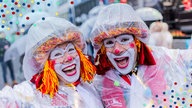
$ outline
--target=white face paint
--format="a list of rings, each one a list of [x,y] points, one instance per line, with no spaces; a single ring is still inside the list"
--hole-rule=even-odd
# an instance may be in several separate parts
[[[116,69],[121,73],[119,74],[125,75],[129,73],[133,69],[135,62],[135,53],[134,49],[129,49],[121,55],[119,56],[117,56],[112,53],[106,52],[108,53],[106,53],[110,61],[115,68]]]
[[[104,45],[106,48],[106,53],[110,61],[113,65],[119,72],[119,73],[124,75],[130,73],[133,68],[135,64],[136,60],[137,53],[136,46],[134,42],[134,39],[132,35],[124,34],[122,35],[115,37],[117,38],[113,38],[105,39],[104,41]]]
[[[56,47],[51,53],[50,58],[51,60],[55,60],[55,63],[54,68],[56,72],[59,76],[60,80],[62,80],[67,83],[72,83],[78,80],[80,76],[80,59],[77,52],[76,51],[74,46],[72,46],[74,45],[70,43],[65,47],[66,46],[62,47],[64,46]]]

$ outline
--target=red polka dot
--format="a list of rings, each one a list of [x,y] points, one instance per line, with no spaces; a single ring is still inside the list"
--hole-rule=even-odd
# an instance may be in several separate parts
[[[29,20],[31,18],[27,17],[26,16],[26,20]]]
[[[177,85],[177,82],[174,82],[174,85]]]
[[[71,1],[70,4],[74,4],[74,1]]]
[[[178,106],[175,106],[175,108],[178,108]]]
[[[17,2],[13,3],[16,5],[19,3]]]
[[[30,8],[30,4],[28,4],[27,7]]]
[[[12,12],[13,16],[15,13],[16,12]]]
[[[182,98],[182,100],[185,100],[185,98]]]
[[[2,17],[5,17],[5,14],[2,14]]]
[[[163,99],[163,101],[166,101],[166,99]]]
[[[16,35],[20,35],[20,32],[16,32]]]
[[[190,104],[190,107],[192,107],[192,104]]]
[[[8,5],[4,5],[4,8],[8,7],[6,6]]]

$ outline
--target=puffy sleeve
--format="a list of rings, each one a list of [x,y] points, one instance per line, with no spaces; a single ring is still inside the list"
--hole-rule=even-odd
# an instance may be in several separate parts
[[[0,92],[0,103],[3,108],[12,108],[29,107],[33,107],[37,108],[34,106],[35,101],[34,101],[35,96],[34,91],[30,82],[29,82],[26,81],[22,83],[14,86],[14,88],[8,87],[10,86],[5,86]]]

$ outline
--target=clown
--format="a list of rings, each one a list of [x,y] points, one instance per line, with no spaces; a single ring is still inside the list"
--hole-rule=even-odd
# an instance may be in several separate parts
[[[82,52],[86,47],[82,37],[82,33],[72,24],[64,19],[52,17],[48,17],[44,19],[46,20],[39,21],[34,24],[30,29],[28,35],[28,43],[26,48],[23,66],[25,78],[28,80],[14,87],[13,89],[9,87],[5,87],[0,93],[0,103],[6,107],[26,107],[43,108],[47,107],[78,108],[101,108],[103,107],[97,93],[91,84],[88,84],[92,81],[96,71],[95,67],[91,63]]]
[[[177,100],[177,98],[181,99],[182,98],[188,100],[187,95],[192,94],[192,93],[187,91],[191,89],[190,84],[191,80],[190,76],[185,64],[189,58],[192,59],[192,54],[188,53],[191,51],[184,51],[187,53],[183,53],[183,51],[177,50],[169,50],[165,48],[157,47],[150,47],[146,45],[147,41],[149,37],[149,31],[147,27],[143,21],[138,17],[132,7],[126,4],[116,4],[112,4],[108,6],[101,11],[98,16],[95,24],[92,31],[92,42],[94,49],[95,64],[97,68],[97,75],[94,80],[94,84],[96,88],[100,95],[101,99],[104,104],[105,108],[139,108],[164,107],[175,107],[181,104]],[[186,96],[181,96],[183,92],[188,93]],[[190,105],[189,101],[188,103],[183,103],[187,106]],[[178,95],[172,98],[171,96],[176,94]],[[188,84],[188,88],[183,87]],[[172,103],[168,100],[171,99]],[[178,91],[182,89],[182,92]]]

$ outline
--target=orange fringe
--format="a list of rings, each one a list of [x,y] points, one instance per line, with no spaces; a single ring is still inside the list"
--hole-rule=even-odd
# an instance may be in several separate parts
[[[137,47],[137,52],[139,53],[141,48],[141,44],[140,39],[139,41],[136,37],[135,39],[135,43]]]
[[[44,72],[42,80],[42,83],[39,88],[36,89],[40,90],[43,94],[46,93],[44,94],[49,94],[51,98],[53,97],[58,90],[58,88],[59,82],[56,74],[53,67],[53,63],[49,61],[46,61],[45,66],[43,72]]]
[[[80,58],[80,67],[81,77],[84,82],[87,82],[85,81],[90,82],[92,81],[94,76],[96,73],[96,67],[90,62],[88,58],[86,58],[86,56],[82,53],[80,49],[76,47],[76,50]]]

